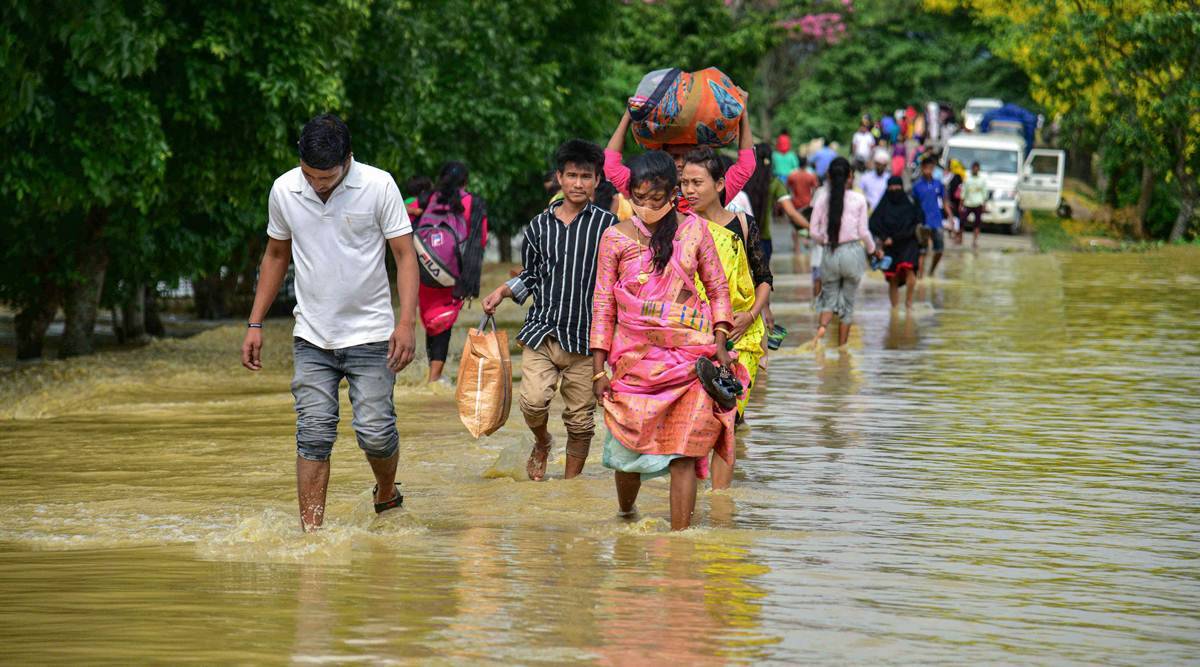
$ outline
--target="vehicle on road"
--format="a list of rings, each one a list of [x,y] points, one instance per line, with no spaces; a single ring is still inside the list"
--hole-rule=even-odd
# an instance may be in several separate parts
[[[1014,234],[1020,231],[1023,210],[1056,210],[1061,202],[1066,153],[1060,150],[1037,148],[1027,151],[1024,137],[1017,134],[967,134],[963,133],[950,138],[942,155],[942,167],[947,168],[951,160],[959,160],[968,170],[974,162],[980,163],[980,172],[987,182],[989,195],[982,219],[985,224],[1002,226],[1004,230]]]
[[[981,120],[984,114],[991,110],[1001,108],[1004,104],[1002,100],[994,98],[972,98],[967,101],[962,114],[963,122],[962,126],[965,131],[972,132],[976,131]]]

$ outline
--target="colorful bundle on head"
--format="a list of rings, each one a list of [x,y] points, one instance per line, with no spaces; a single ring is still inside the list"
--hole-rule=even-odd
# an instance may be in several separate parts
[[[710,68],[690,73],[675,69],[654,70],[643,78],[634,96],[629,98],[628,105],[635,140],[646,149],[653,150],[669,144],[701,145],[719,147],[737,141],[741,116],[745,111],[746,93],[717,68]]]

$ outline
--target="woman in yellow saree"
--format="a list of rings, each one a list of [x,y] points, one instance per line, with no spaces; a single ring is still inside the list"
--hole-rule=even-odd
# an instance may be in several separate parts
[[[746,389],[737,404],[739,416],[743,416],[763,352],[762,342],[765,335],[765,325],[760,314],[766,299],[759,299],[750,265],[750,256],[743,241],[742,228],[748,231],[752,220],[726,210],[720,203],[719,194],[724,188],[722,166],[711,149],[703,148],[686,155],[681,182],[684,197],[698,214],[707,220],[729,287],[734,326],[731,336],[738,374],[745,380]],[[732,482],[733,465],[718,457],[713,457],[711,465],[712,488],[728,489]],[[697,289],[705,296],[703,286],[697,280]],[[769,295],[770,283],[765,285],[765,293]]]

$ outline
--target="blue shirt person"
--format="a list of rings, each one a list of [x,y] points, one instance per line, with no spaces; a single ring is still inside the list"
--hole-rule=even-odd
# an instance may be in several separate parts
[[[932,229],[938,229],[943,227],[942,203],[945,199],[946,193],[944,186],[939,180],[922,178],[913,185],[912,192],[921,208],[924,215],[924,225]]]

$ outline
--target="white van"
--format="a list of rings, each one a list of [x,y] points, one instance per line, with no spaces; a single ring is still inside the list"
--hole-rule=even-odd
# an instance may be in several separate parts
[[[962,114],[964,130],[970,132],[976,131],[983,116],[989,111],[1000,108],[1004,104],[1002,100],[993,98],[972,98],[967,101]]]
[[[983,223],[1002,225],[1012,234],[1020,231],[1022,210],[1056,210],[1061,201],[1065,163],[1065,152],[1053,149],[1033,149],[1025,156],[1025,141],[1020,135],[1004,133],[990,134],[960,134],[950,138],[942,155],[942,166],[947,169],[951,160],[957,159],[969,173],[973,163],[978,162],[988,186],[989,197],[983,217]]]

